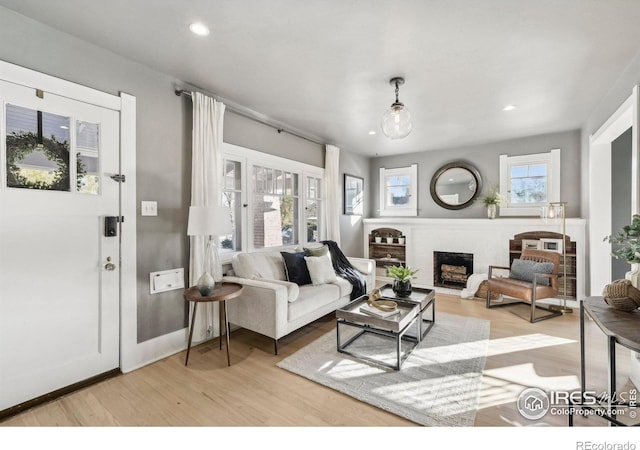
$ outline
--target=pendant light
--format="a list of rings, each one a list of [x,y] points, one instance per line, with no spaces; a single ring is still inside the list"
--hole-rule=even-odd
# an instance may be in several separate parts
[[[395,77],[390,80],[390,84],[395,86],[395,93],[396,97],[395,101],[385,113],[383,114],[381,124],[383,132],[386,136],[392,139],[402,139],[409,135],[412,129],[411,115],[403,103],[399,102],[398,96],[399,90],[399,86],[404,84],[404,78],[399,77]]]

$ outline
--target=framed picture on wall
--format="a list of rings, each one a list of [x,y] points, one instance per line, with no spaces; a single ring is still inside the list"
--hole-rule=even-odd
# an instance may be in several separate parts
[[[344,174],[344,215],[363,215],[364,203],[364,180],[363,178],[347,174]]]

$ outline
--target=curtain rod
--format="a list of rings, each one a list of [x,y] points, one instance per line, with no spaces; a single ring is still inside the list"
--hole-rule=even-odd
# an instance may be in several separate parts
[[[225,109],[235,114],[268,126],[277,130],[278,133],[286,133],[297,137],[306,140],[315,144],[324,146],[326,144],[323,143],[299,134],[278,126],[272,124],[264,120],[258,118],[250,114],[233,107],[225,104]],[[192,97],[191,92],[185,90],[177,89],[174,92],[176,96],[181,96]]]

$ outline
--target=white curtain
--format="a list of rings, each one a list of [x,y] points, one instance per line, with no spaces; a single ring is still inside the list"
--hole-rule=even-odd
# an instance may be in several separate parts
[[[223,124],[225,105],[199,92],[192,92],[193,116],[191,206],[217,206],[220,202],[220,189],[222,177],[222,158]],[[193,341],[199,342],[220,334],[217,317],[218,311],[217,303],[205,303],[200,305],[194,326]],[[190,247],[189,285],[194,286],[202,273],[206,246],[207,236],[190,236]],[[207,336],[207,331],[210,327],[213,335]]]
[[[340,227],[341,205],[339,170],[339,148],[333,145],[326,145],[325,166],[326,211],[326,221],[327,239],[335,241],[340,246]]]

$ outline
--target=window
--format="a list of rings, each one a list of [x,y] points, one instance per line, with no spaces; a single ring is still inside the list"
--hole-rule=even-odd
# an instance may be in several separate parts
[[[298,174],[271,168],[259,166],[253,166],[253,174],[252,181],[254,194],[253,199],[253,248],[279,247],[289,245],[299,244],[298,233],[298,213],[299,197]]]
[[[500,192],[505,202],[500,208],[500,215],[505,216],[537,216],[540,212],[540,207],[554,201],[560,201],[560,149],[554,149],[547,153],[514,156],[500,155]]]
[[[219,249],[224,261],[229,261],[234,252],[270,249],[319,241],[324,238],[324,226],[322,222],[324,207],[324,169],[285,159],[230,144],[223,143],[223,160],[222,205],[230,208],[232,212],[233,233],[227,236],[220,236]]]
[[[414,164],[409,167],[390,169],[380,168],[380,216],[417,216],[417,164]]]

